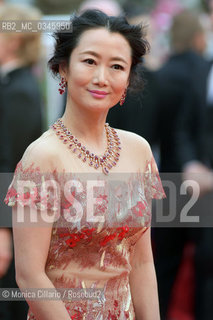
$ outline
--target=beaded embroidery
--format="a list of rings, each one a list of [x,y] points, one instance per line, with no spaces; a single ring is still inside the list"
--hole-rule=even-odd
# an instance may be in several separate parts
[[[17,167],[15,176],[5,199],[6,204],[14,206],[18,201],[22,207],[29,203],[42,211],[46,205],[49,210],[60,212],[60,217],[53,225],[50,245],[45,269],[47,275],[56,288],[101,288],[105,294],[102,300],[75,300],[63,301],[71,319],[80,320],[134,320],[135,316],[129,284],[129,274],[131,270],[131,257],[135,244],[149,227],[151,220],[151,197],[162,198],[164,194],[154,159],[147,162],[146,169],[144,175],[134,174],[126,183],[128,187],[124,193],[121,184],[116,189],[112,184],[112,190],[108,192],[97,190],[96,194],[97,200],[95,204],[95,214],[102,214],[107,218],[104,223],[88,224],[84,218],[81,223],[61,225],[61,210],[72,210],[74,197],[86,208],[85,201],[86,197],[85,190],[79,195],[73,190],[69,199],[65,199],[60,189],[55,196],[50,190],[44,200],[40,193],[42,181],[46,179],[56,179],[59,185],[63,185],[66,179],[55,172],[43,174],[40,170],[32,165],[28,169],[23,169],[21,161]],[[22,193],[18,193],[16,183],[18,179],[32,180],[35,184],[31,191],[27,189]],[[111,206],[109,196],[112,192],[118,204]],[[30,309],[28,315],[28,320],[36,320]],[[135,180],[137,189],[132,188]],[[116,212],[119,213],[116,218]]]

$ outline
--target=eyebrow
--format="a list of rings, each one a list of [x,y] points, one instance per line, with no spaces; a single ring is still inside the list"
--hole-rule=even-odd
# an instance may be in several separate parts
[[[81,53],[81,55],[85,54],[89,54],[94,56],[98,58],[100,58],[100,55],[97,53],[93,51],[87,50],[89,51],[85,51]],[[125,64],[129,64],[121,57],[113,57],[109,60],[114,60],[124,62]]]

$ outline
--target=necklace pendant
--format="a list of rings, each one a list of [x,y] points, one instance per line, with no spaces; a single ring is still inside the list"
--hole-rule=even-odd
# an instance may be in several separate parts
[[[100,165],[98,165],[100,164],[96,162],[94,166],[96,170],[97,169],[98,169]]]
[[[109,174],[109,170],[105,167],[104,166],[102,170],[105,175],[108,175]]]
[[[105,124],[106,135],[107,141],[107,148],[105,152],[101,157],[91,152],[66,128],[61,119],[58,119],[52,127],[59,139],[65,144],[67,144],[67,147],[80,159],[84,162],[88,162],[89,166],[95,169],[102,167],[102,170],[105,175],[109,175],[109,170],[116,166],[119,160],[120,156],[121,145],[119,137],[115,129],[111,128],[108,124]]]

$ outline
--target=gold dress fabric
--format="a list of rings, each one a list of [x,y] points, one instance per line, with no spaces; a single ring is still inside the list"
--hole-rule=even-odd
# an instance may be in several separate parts
[[[33,163],[29,163],[26,156],[18,164],[13,179],[4,202],[10,206],[18,205],[22,207],[27,205],[35,209],[41,214],[46,210],[55,214],[56,219],[53,225],[48,257],[46,263],[46,274],[57,289],[72,289],[72,292],[81,292],[88,289],[101,294],[92,298],[72,299],[62,299],[70,316],[70,319],[81,320],[134,320],[135,316],[131,295],[129,281],[129,276],[131,269],[131,257],[135,244],[151,225],[151,198],[164,198],[164,194],[154,157],[146,161],[146,169],[144,173],[120,174],[109,177],[99,173],[95,180],[93,175],[67,173],[67,169],[59,173],[56,169],[45,173]],[[27,320],[35,320],[33,313],[29,310]],[[44,184],[48,182],[48,187]]]

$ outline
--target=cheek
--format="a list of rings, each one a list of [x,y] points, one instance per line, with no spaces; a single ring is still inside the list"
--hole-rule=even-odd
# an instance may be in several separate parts
[[[74,63],[76,64],[74,64],[70,66],[69,77],[69,83],[71,87],[75,86],[82,87],[86,85],[90,80],[90,73],[84,68],[83,68],[82,64]]]
[[[121,78],[116,80],[115,82],[115,79],[112,83],[112,87],[115,93],[118,94],[122,94],[127,87],[128,85],[128,77],[124,76],[126,77],[119,77]]]
[[[124,90],[128,87],[130,74],[130,67],[125,70],[116,72],[114,71],[113,75],[112,73],[111,76],[111,83],[114,90],[117,94],[123,94]]]

